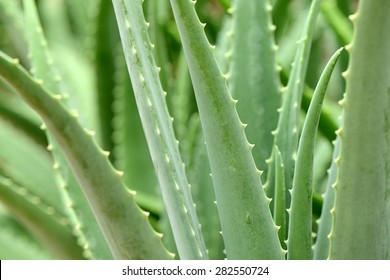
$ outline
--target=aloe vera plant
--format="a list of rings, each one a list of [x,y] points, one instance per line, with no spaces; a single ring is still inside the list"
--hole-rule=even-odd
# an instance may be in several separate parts
[[[390,165],[389,148],[390,38],[387,33],[390,28],[390,4],[387,0],[369,1],[329,0],[297,1],[293,4],[283,0],[154,0],[14,1],[0,0],[0,224],[0,258],[8,259],[390,259]]]

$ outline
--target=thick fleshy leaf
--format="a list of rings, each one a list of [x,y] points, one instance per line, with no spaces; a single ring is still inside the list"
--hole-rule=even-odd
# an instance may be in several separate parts
[[[108,159],[108,155],[99,148],[93,139],[93,135],[80,126],[77,120],[77,114],[71,114],[59,103],[57,98],[43,89],[40,80],[33,80],[25,70],[17,62],[0,52],[0,75],[12,85],[29,105],[38,112],[53,135],[61,148],[73,172],[84,192],[115,258],[120,259],[161,259],[170,258],[169,254],[162,245],[160,237],[153,231],[145,215],[134,202],[133,194],[127,190],[121,180],[122,173],[115,170]]]
[[[195,2],[188,0],[171,0],[171,4],[182,41],[194,88],[211,167],[212,175],[227,256],[230,259],[283,259],[283,253],[277,235],[277,229],[272,219],[269,209],[269,202],[264,193],[261,185],[260,174],[251,155],[252,146],[248,143],[244,131],[244,126],[239,119],[235,105],[226,86],[226,81],[219,68],[211,46],[207,39],[194,7]]]

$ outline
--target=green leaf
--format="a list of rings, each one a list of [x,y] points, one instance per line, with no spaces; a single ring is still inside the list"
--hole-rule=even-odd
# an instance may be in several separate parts
[[[352,18],[355,25],[355,33],[351,44],[347,49],[350,53],[350,63],[345,74],[347,86],[345,98],[342,102],[344,109],[344,113],[341,128],[338,132],[341,141],[340,156],[337,161],[339,173],[336,185],[336,199],[333,214],[334,224],[331,235],[331,242],[330,259],[390,259],[390,203],[389,199],[390,187],[390,138],[389,134],[390,126],[390,57],[389,53],[390,45],[390,37],[388,33],[390,26],[390,2],[385,0],[373,1],[361,0],[359,4],[358,12]]]
[[[291,197],[290,217],[288,237],[288,259],[312,259],[312,205],[313,187],[312,183],[313,177],[313,162],[315,142],[320,114],[327,87],[332,73],[338,59],[343,49],[341,48],[331,57],[322,74],[316,88],[305,120],[300,139],[297,155]]]
[[[113,135],[115,166],[120,170],[124,170],[124,175],[123,179],[125,184],[137,192],[136,201],[141,207],[158,215],[163,209],[163,205],[156,175],[150,155],[138,112],[133,90],[127,70],[126,63],[121,46],[118,46],[118,53],[115,61],[116,71],[115,75],[114,102],[112,108],[114,115],[112,123],[114,131]]]
[[[19,65],[17,60],[12,59],[0,52],[0,75],[12,85],[29,105],[37,111],[45,122],[47,127],[51,132],[60,146],[73,172],[84,192],[115,258],[120,259],[161,259],[170,258],[169,253],[163,248],[160,238],[150,227],[145,215],[134,202],[133,194],[127,190],[121,180],[122,173],[114,170],[107,158],[107,154],[100,149],[93,140],[92,135],[83,129],[77,121],[77,115],[69,113],[58,101],[53,95],[45,91],[41,86],[41,82],[32,79],[24,69]]]
[[[212,179],[210,175],[211,171],[206,147],[201,129],[199,115],[193,115],[189,123],[189,134],[193,135],[192,144],[193,149],[190,155],[191,161],[187,171],[189,178],[192,183],[192,193],[197,206],[197,211],[200,222],[202,226],[202,230],[210,259],[224,259],[226,256],[224,252],[224,245],[221,233],[221,228],[217,208],[215,201],[215,196]]]
[[[79,243],[85,251],[84,255],[88,258],[107,259],[112,259],[112,255],[86,199],[81,190],[66,161],[65,157],[56,141],[49,132],[48,137],[50,145],[50,150],[55,160],[54,169],[57,173],[58,177],[60,191],[68,211],[69,216]],[[38,16],[34,0],[24,0],[24,4],[27,26],[31,27],[26,30],[30,51],[30,56],[33,74],[38,79],[40,79],[45,87],[52,92],[59,93],[59,99],[65,104],[72,104],[72,98],[62,93],[65,87],[60,75],[55,66],[49,50],[47,44]]]
[[[283,253],[278,240],[277,231],[269,210],[269,202],[264,193],[261,186],[260,173],[257,169],[251,153],[251,146],[245,137],[244,126],[240,121],[235,107],[235,103],[231,98],[227,88],[225,79],[220,71],[211,47],[207,39],[194,7],[195,3],[189,0],[171,0],[171,4],[182,41],[194,88],[211,167],[213,180],[227,256],[230,259],[283,259]]]
[[[335,195],[334,184],[337,179],[337,169],[336,160],[339,156],[340,150],[340,140],[338,137],[335,141],[331,167],[330,167],[328,180],[324,197],[323,208],[322,206],[321,216],[318,223],[318,230],[315,244],[313,252],[313,259],[320,259],[324,260],[329,258],[330,244],[329,235],[331,232],[333,222],[331,210],[333,209],[335,200]]]
[[[229,57],[231,60],[228,83],[232,97],[238,100],[237,109],[241,120],[248,125],[245,131],[249,142],[255,145],[252,152],[255,161],[258,168],[263,171],[267,170],[266,160],[270,157],[273,145],[274,138],[271,132],[276,129],[279,116],[277,110],[281,104],[281,86],[275,57],[277,48],[274,41],[274,27],[271,22],[271,6],[268,0],[236,0],[233,9],[232,46]]]
[[[147,24],[144,18],[141,1],[114,0],[114,6],[122,41],[124,51],[141,119],[159,182],[179,253],[181,259],[207,259],[207,254],[196,212],[191,195],[189,185],[179,151],[178,144],[173,131],[172,121],[168,111],[165,99],[165,94],[162,88],[158,73],[159,72],[152,55],[152,49],[147,30]]]
[[[286,199],[288,207],[290,204],[290,195],[288,192],[292,187],[292,182],[294,171],[295,157],[297,148],[300,110],[303,90],[307,66],[309,58],[311,44],[317,17],[320,7],[321,0],[313,0],[302,34],[302,36],[298,42],[298,46],[286,90],[284,93],[282,108],[281,107],[277,128],[274,132],[274,147],[278,147],[282,157],[285,175]],[[274,164],[272,160],[268,161],[269,166],[266,187],[266,192],[269,197],[274,197],[274,190],[275,186],[274,177]]]

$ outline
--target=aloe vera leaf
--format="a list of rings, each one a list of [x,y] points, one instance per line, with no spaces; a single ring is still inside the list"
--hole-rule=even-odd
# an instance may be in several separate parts
[[[183,44],[197,101],[201,121],[208,152],[220,219],[228,259],[283,259],[283,253],[278,240],[277,232],[268,207],[269,202],[264,193],[261,186],[260,174],[251,155],[251,146],[246,139],[243,125],[239,119],[235,106],[235,102],[231,99],[224,77],[221,73],[214,55],[195,10],[195,2],[187,0],[172,0],[171,4]]]
[[[108,259],[112,259],[112,255],[89,205],[69,167],[64,156],[53,136],[48,133],[48,137],[50,145],[50,150],[53,155],[55,161],[54,168],[58,175],[60,191],[68,211],[67,211],[72,223],[74,232],[78,239],[78,242],[84,250],[84,254],[87,258]],[[56,71],[54,63],[51,58],[51,55],[47,47],[47,42],[42,29],[38,16],[35,4],[33,0],[24,0],[24,5],[26,17],[26,25],[32,28],[25,31],[29,42],[31,63],[34,71],[33,72],[35,77],[42,80],[44,86],[52,92],[61,93],[64,87],[59,74],[56,75]],[[67,97],[63,94],[59,94],[67,105],[72,103],[71,97]]]
[[[84,130],[77,121],[77,115],[71,114],[49,93],[42,88],[39,81],[33,80],[25,70],[14,60],[0,52],[0,75],[8,81],[19,93],[27,103],[39,113],[60,146],[92,209],[115,258],[120,259],[161,259],[170,258],[169,254],[162,245],[160,237],[152,230],[144,214],[134,202],[133,194],[127,190],[121,180],[122,173],[115,170],[107,159],[107,155],[95,143],[92,135]]]
[[[319,124],[319,129],[324,136],[331,142],[335,140],[336,136],[335,132],[338,128],[338,122],[334,116],[340,114],[338,108],[334,106],[330,106],[331,104],[324,103],[322,109]],[[301,107],[306,113],[308,109],[313,95],[313,90],[309,86],[305,84],[303,91]],[[283,83],[289,81],[289,74],[285,70],[281,70],[281,79]]]
[[[192,199],[188,182],[176,139],[173,130],[172,121],[168,111],[163,90],[158,75],[158,69],[154,62],[152,54],[152,47],[148,35],[146,22],[143,15],[142,1],[132,1],[114,0],[114,5],[124,50],[137,104],[151,155],[157,174],[177,246],[181,259],[207,259],[207,254],[196,212]]]
[[[35,194],[30,192],[25,188],[17,185],[11,180],[0,175],[0,200],[15,217],[39,240],[59,259],[82,259],[82,251],[72,233],[68,224],[68,219],[56,212],[54,207],[48,204]]]
[[[287,234],[287,222],[286,215],[287,217],[286,206],[286,195],[284,175],[283,165],[281,155],[279,149],[275,147],[274,157],[275,167],[275,189],[274,208],[274,212],[273,210],[275,223],[279,227],[280,227],[278,232],[279,240],[281,244],[284,249],[286,248],[285,241],[285,237]]]
[[[53,259],[53,255],[46,249],[20,224],[16,220],[12,218],[10,214],[0,204],[0,229],[1,227],[0,236],[0,259],[5,260],[44,260]]]
[[[263,171],[267,171],[267,165],[265,161],[270,157],[274,139],[271,132],[276,129],[278,118],[278,114],[277,110],[281,104],[281,88],[275,55],[277,47],[274,41],[274,27],[271,22],[271,6],[268,0],[236,0],[233,9],[233,41],[231,53],[231,66],[228,83],[232,97],[238,100],[237,109],[241,120],[248,125],[245,131],[249,142],[255,145],[252,151],[255,162],[258,168]]]
[[[318,230],[315,244],[313,252],[313,259],[320,259],[324,260],[329,258],[329,254],[330,244],[329,235],[331,231],[332,225],[332,217],[331,210],[333,209],[334,205],[335,196],[334,185],[337,179],[337,169],[336,160],[339,156],[340,148],[340,140],[341,139],[337,138],[334,143],[333,160],[330,168],[328,174],[329,174],[326,189],[324,196],[323,209],[322,207],[321,216],[318,222]]]
[[[295,159],[298,139],[299,117],[303,88],[313,34],[318,13],[320,8],[321,0],[313,0],[301,38],[298,42],[298,46],[286,90],[284,94],[283,102],[278,122],[277,128],[274,132],[274,146],[278,147],[282,156],[285,175],[285,181],[286,191],[291,190],[294,170]],[[274,197],[274,164],[272,158],[268,162],[269,166],[266,187],[266,192],[269,197]],[[287,206],[290,206],[290,196],[288,191],[286,195]]]
[[[291,197],[290,217],[288,237],[288,259],[312,259],[312,197],[313,187],[312,183],[313,175],[313,161],[316,136],[321,109],[326,90],[332,73],[338,59],[343,49],[342,47],[332,56],[325,68],[320,78],[314,93],[304,124],[302,131],[297,154]]]
[[[114,132],[112,136],[112,141],[114,144],[114,150],[115,166],[120,170],[124,170],[124,175],[123,179],[126,185],[138,193],[135,197],[137,204],[147,210],[157,214],[161,212],[163,207],[159,188],[156,175],[150,155],[138,112],[130,79],[128,74],[125,60],[121,46],[118,46],[118,53],[115,61],[116,71],[114,75],[115,86],[113,90],[114,96],[114,101],[112,109],[114,114],[113,125]]]
[[[338,127],[338,123],[334,116],[337,115],[338,111],[337,109],[330,106],[327,106],[327,104],[324,104],[322,109],[320,118],[319,123],[319,131],[326,137],[328,141],[332,141],[336,138],[336,134],[335,133]],[[313,96],[313,90],[311,89],[307,86],[305,86],[305,87],[302,98],[302,109],[307,112],[308,109]]]
[[[344,110],[342,125],[338,133],[341,140],[340,156],[337,161],[339,173],[335,188],[336,192],[335,208],[333,212],[333,226],[330,238],[331,242],[330,259],[390,259],[389,247],[390,241],[389,204],[390,185],[389,176],[390,172],[389,155],[390,90],[390,57],[388,51],[390,47],[390,39],[388,32],[390,25],[390,1],[371,1],[361,0],[357,12],[352,18],[356,30],[351,44],[347,49],[350,54],[350,63],[345,76],[347,85],[345,98],[342,102]]]
[[[210,176],[211,171],[205,143],[200,124],[199,115],[195,114],[191,118],[188,126],[193,139],[191,145],[193,148],[190,155],[191,161],[188,167],[187,174],[192,183],[192,193],[197,206],[197,211],[199,219],[202,225],[202,230],[204,238],[208,251],[209,258],[213,260],[224,259],[226,256],[224,252],[224,245],[221,233],[221,228],[217,208],[215,202],[215,195],[212,180]]]
[[[199,117],[197,113],[187,116],[188,112],[184,112],[183,108],[185,108],[189,105],[188,102],[189,91],[192,90],[192,86],[189,75],[186,61],[183,53],[181,53],[179,57],[178,76],[181,76],[185,79],[180,81],[178,77],[177,93],[179,98],[174,99],[176,106],[182,106],[182,108],[172,112],[175,117],[175,111],[178,115],[175,119],[174,126],[179,132],[181,129],[183,139],[180,143],[180,151],[183,157],[183,160],[186,165],[186,170],[187,176],[191,184],[191,193],[195,204],[198,217],[200,222],[203,235],[209,258],[210,259],[214,259],[213,250],[214,243],[209,243],[209,233],[207,230],[208,226],[207,225],[208,219],[205,221],[204,218],[201,204],[203,203],[198,196],[199,185],[198,184],[201,175],[197,167],[198,160],[197,153],[198,150],[197,141],[199,137]],[[165,212],[161,214],[162,220],[161,225],[166,229],[164,232],[164,241],[169,247],[167,248],[176,248],[173,237],[171,232],[172,230]],[[189,118],[185,123],[183,119],[188,117]],[[207,174],[210,181],[211,179],[209,175],[210,171]],[[208,215],[207,218],[208,218],[212,215]]]

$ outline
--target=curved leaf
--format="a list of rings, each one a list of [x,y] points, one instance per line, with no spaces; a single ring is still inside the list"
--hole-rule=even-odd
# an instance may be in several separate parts
[[[152,230],[144,214],[134,202],[133,194],[126,189],[121,180],[122,173],[114,170],[107,157],[108,155],[101,150],[93,140],[92,135],[83,129],[77,121],[77,115],[71,114],[59,103],[57,99],[43,89],[39,80],[33,80],[23,68],[19,65],[17,60],[12,59],[0,52],[0,75],[12,85],[29,105],[38,112],[62,149],[68,162],[91,206],[106,239],[115,258],[120,259],[160,259],[170,258],[169,254],[162,245],[160,237]]]

